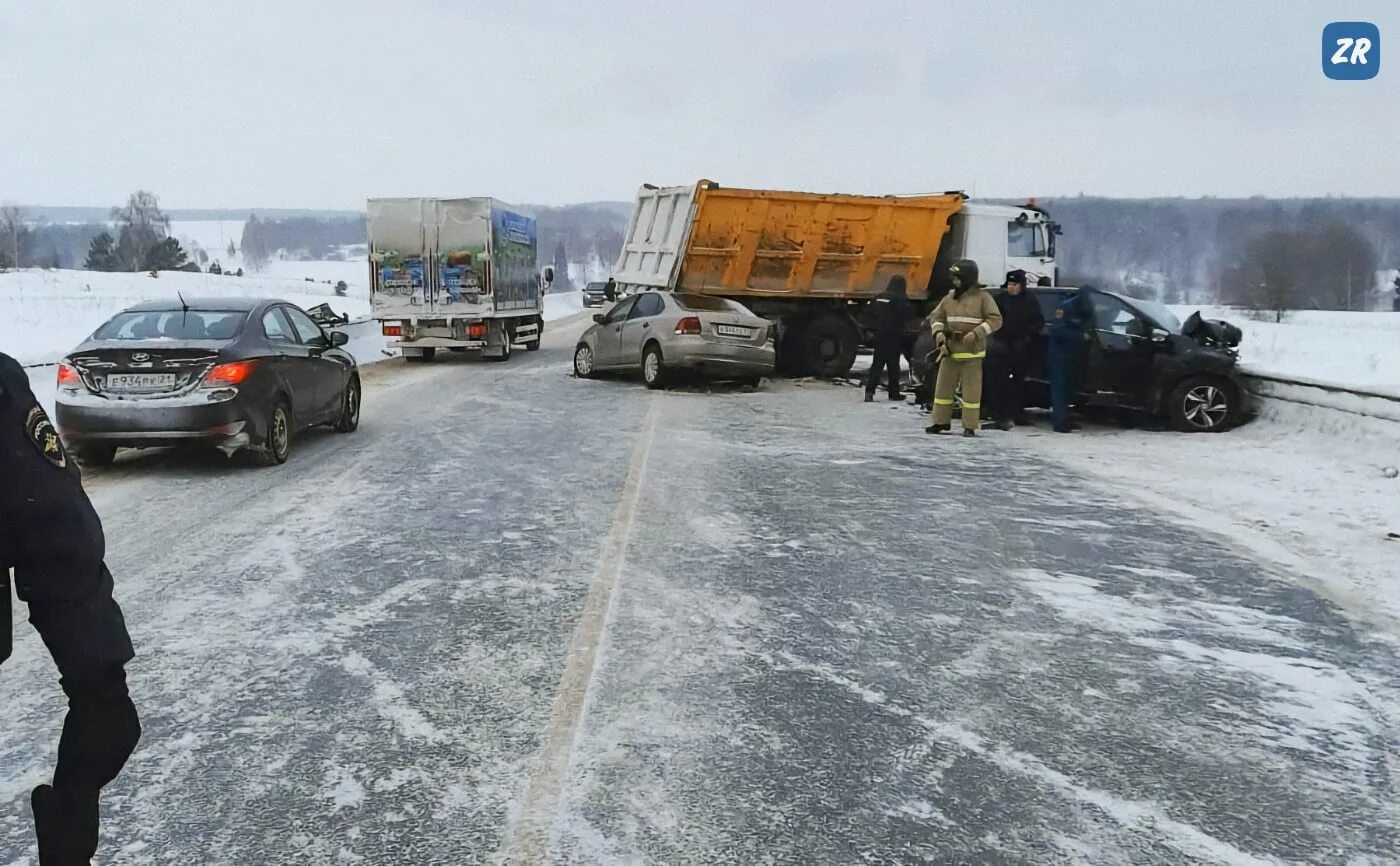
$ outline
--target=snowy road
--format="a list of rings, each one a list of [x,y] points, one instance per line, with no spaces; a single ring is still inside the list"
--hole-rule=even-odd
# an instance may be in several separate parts
[[[138,754],[105,798],[104,864],[295,864],[643,863],[690,864],[1393,863],[1400,848],[1400,643],[1358,625],[1288,576],[1077,478],[1035,453],[998,453],[996,440],[927,439],[912,413],[861,405],[852,389],[786,384],[759,392],[653,393],[628,382],[578,382],[565,375],[576,321],[547,332],[545,350],[502,364],[383,365],[371,374],[360,433],[303,437],[287,467],[233,471],[217,461],[155,455],[94,475],[90,489],[108,527],[110,560],[139,651],[130,675],[147,730]],[[26,792],[51,769],[61,705],[48,657],[22,622],[15,657],[3,668],[10,713],[0,737],[0,862],[32,863]]]

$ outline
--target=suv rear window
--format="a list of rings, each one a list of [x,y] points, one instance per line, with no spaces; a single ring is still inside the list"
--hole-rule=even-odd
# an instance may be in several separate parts
[[[722,298],[690,294],[679,294],[674,296],[677,303],[684,310],[695,312],[749,312],[746,308],[735,302]]]
[[[93,335],[93,339],[109,341],[161,341],[203,340],[228,341],[237,337],[247,316],[245,311],[192,311],[174,310],[170,311],[132,311],[120,313],[99,328]]]

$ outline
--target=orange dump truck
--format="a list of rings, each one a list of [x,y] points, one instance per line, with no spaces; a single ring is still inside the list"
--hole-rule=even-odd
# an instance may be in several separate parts
[[[613,276],[623,292],[663,289],[731,298],[780,325],[779,363],[787,374],[837,376],[848,374],[860,345],[870,338],[869,304],[895,274],[906,278],[916,315],[909,323],[911,333],[943,292],[946,269],[961,257],[977,260],[985,282],[1000,283],[1006,271],[1017,268],[1054,279],[1054,223],[1039,209],[969,202],[961,192],[897,197],[733,189],[703,180],[691,187],[641,187]]]

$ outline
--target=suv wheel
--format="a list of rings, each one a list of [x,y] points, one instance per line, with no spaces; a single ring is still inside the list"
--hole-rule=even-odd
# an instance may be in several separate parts
[[[1174,428],[1182,432],[1219,432],[1227,428],[1235,413],[1238,398],[1233,385],[1220,379],[1209,377],[1189,377],[1177,385],[1170,396],[1168,408]]]

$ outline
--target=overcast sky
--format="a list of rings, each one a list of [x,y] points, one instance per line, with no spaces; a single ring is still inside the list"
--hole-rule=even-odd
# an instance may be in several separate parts
[[[630,198],[640,183],[683,184],[705,177],[730,185],[879,193],[966,189],[980,195],[1400,195],[1400,2],[1066,2],[695,0],[142,0],[1,0],[0,10],[0,200],[37,204],[110,205],[137,187],[151,189],[170,207],[359,207],[371,195],[491,195],[525,204]],[[1378,23],[1387,59],[1372,82],[1329,82],[1320,71],[1321,26],[1337,19]]]

